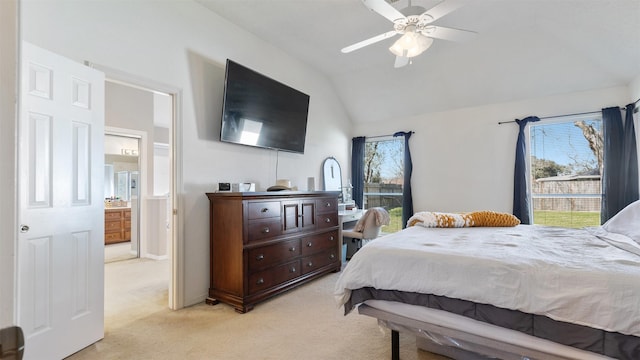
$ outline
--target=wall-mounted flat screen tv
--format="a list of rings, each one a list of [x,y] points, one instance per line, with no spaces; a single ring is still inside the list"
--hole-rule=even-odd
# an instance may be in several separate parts
[[[221,141],[259,147],[299,153],[304,153],[308,111],[310,96],[230,60],[226,61],[226,69],[221,130]]]

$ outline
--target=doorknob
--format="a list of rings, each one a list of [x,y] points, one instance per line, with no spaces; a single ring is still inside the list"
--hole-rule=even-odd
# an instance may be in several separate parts
[[[29,227],[28,225],[21,225],[20,228],[20,232],[24,233],[28,232],[30,228]]]

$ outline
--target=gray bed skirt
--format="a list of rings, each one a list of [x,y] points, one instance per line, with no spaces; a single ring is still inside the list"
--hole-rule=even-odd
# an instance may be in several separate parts
[[[504,309],[485,304],[479,304],[464,300],[448,298],[443,296],[388,290],[380,290],[372,288],[363,288],[352,291],[349,301],[345,305],[345,315],[359,304],[371,299],[401,302],[406,304],[423,306],[446,311],[505,328],[522,332],[526,334],[549,340],[561,344],[619,359],[640,359],[640,338],[615,332],[609,332],[580,325],[557,321],[541,315],[534,315],[515,310]]]

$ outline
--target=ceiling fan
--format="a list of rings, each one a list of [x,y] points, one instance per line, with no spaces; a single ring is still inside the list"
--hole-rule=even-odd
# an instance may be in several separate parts
[[[475,37],[476,32],[432,25],[433,22],[462,6],[458,0],[447,0],[440,3],[428,10],[421,6],[413,6],[409,0],[406,8],[398,10],[389,3],[399,1],[397,0],[361,0],[366,7],[393,22],[393,30],[384,33],[343,48],[341,53],[348,53],[361,48],[394,36],[398,34],[403,34],[389,49],[396,56],[395,67],[398,68],[409,64],[412,58],[420,54],[430,47],[434,39],[440,39],[452,41],[465,41]]]

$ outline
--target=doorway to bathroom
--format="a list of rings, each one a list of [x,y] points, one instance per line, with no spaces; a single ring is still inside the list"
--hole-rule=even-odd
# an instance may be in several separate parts
[[[174,111],[174,100],[172,95],[119,80],[112,80],[107,77],[105,84],[105,170],[105,182],[105,262],[135,258],[161,260],[170,259],[171,225],[171,142],[171,130]],[[124,227],[118,230],[118,224]],[[111,243],[109,237],[114,239]]]
[[[177,175],[180,161],[177,149],[175,130],[180,128],[179,106],[181,97],[180,89],[172,86],[103,66],[91,64],[96,68],[105,72],[105,133],[139,138],[139,177],[137,183],[139,214],[139,234],[138,258],[108,263],[104,266],[126,267],[135,263],[152,263],[165,264],[167,272],[162,272],[167,289],[168,306],[172,309],[182,308],[181,264],[182,245],[177,236],[180,226],[175,196],[179,183]],[[109,317],[108,301],[105,295],[105,320]],[[105,292],[109,292],[109,282],[105,280]]]

